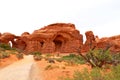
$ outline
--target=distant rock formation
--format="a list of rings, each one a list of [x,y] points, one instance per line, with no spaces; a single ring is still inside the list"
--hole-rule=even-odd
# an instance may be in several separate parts
[[[1,34],[0,32],[0,43],[2,43],[9,44],[11,40],[11,42],[13,42],[15,37],[17,37],[13,34],[9,33],[5,33]]]
[[[79,33],[79,31],[75,29],[75,25],[73,24],[67,23],[69,24],[63,23],[54,23],[56,24],[51,24],[47,26],[45,26],[45,27],[38,30],[36,30],[31,34],[27,36],[26,37],[27,40],[25,40],[23,41],[27,44],[26,45],[25,51],[28,52],[39,51],[43,53],[51,53],[55,52],[66,53],[70,53],[78,51],[76,49],[80,47],[83,43],[83,38],[82,40],[83,36]]]
[[[120,35],[116,35],[118,36],[106,37],[102,38],[98,40],[97,44],[97,48],[100,48],[105,49],[106,47],[110,47],[110,51],[113,53],[115,53],[120,52]]]
[[[88,31],[85,33],[86,37],[86,40],[84,44],[83,43],[83,35],[76,29],[74,24],[68,23],[54,23],[56,24],[51,24],[40,29],[36,30],[31,34],[27,32],[24,32],[21,36],[17,36],[13,34],[9,33],[5,33],[1,34],[0,32],[0,43],[3,43],[8,44],[12,43],[11,47],[17,48],[21,50],[25,53],[27,54],[33,52],[38,51],[42,53],[73,53],[78,51],[79,48],[81,51],[82,52],[86,52],[90,50],[90,49],[95,47],[96,48],[100,48],[104,49],[108,46],[110,47],[110,51],[115,52],[113,53],[120,52],[120,35],[117,36],[107,37],[99,39],[97,35],[96,37],[92,31]]]
[[[95,47],[93,46],[96,46],[96,42],[95,37],[92,31],[87,31],[86,33],[85,31],[86,39],[86,40],[81,50],[81,52],[86,52],[91,49]]]

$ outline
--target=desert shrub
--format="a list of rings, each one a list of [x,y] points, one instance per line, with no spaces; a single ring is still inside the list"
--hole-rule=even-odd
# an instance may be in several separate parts
[[[86,80],[90,80],[90,78],[89,73],[87,69],[83,69],[85,70],[83,72],[75,71],[73,78],[73,80],[85,80],[86,77]]]
[[[111,70],[111,74],[107,75],[114,79],[111,80],[120,80],[120,65],[116,65],[118,66],[113,66]]]
[[[99,68],[94,68],[90,73],[89,75],[91,79],[92,77],[92,80],[104,80],[104,77],[101,72],[103,71]]]
[[[58,58],[54,60],[57,60],[55,61],[61,62],[64,60],[60,58]]]
[[[53,69],[52,65],[47,65],[45,68],[45,70],[48,70]]]
[[[114,53],[116,54],[111,54],[112,56],[112,62],[111,63],[116,66],[116,65],[120,64],[120,53]]]
[[[81,50],[78,50],[79,55],[82,57],[83,57],[83,59],[93,67],[100,67],[101,68],[107,64],[111,64],[109,65],[113,64],[112,65],[116,64],[117,61],[117,64],[120,63],[120,54],[117,54],[113,56],[114,55],[110,52],[109,47],[106,47],[106,49],[95,49],[95,47],[91,49],[84,55],[79,51]]]
[[[4,52],[0,52],[0,59],[8,58],[10,55],[10,53]]]
[[[45,68],[45,70],[50,70],[55,69],[60,67],[56,65],[47,65]]]
[[[107,48],[106,50],[100,49],[95,50],[97,49],[93,50],[90,50],[85,56],[86,61],[90,63],[92,67],[101,67],[106,64],[111,62],[112,61],[112,57],[109,50]]]
[[[108,73],[107,74],[104,70],[103,74],[104,72],[104,79],[102,80],[120,80],[120,65],[116,65],[118,66],[113,66],[110,68],[110,72]]]
[[[23,57],[23,55],[22,54],[18,54],[18,52],[16,48],[11,48],[11,46],[7,44],[1,43],[0,44],[0,58],[4,59],[2,58],[7,58],[11,55],[9,54],[16,55],[19,59]]]
[[[42,58],[42,56],[38,54],[37,54],[33,56],[35,60],[41,60]]]
[[[50,57],[54,55],[48,53],[48,55],[47,53],[45,57],[49,58]]]
[[[42,58],[41,53],[37,51],[35,52],[30,53],[32,54],[35,60],[41,60]]]
[[[0,48],[2,48],[6,50],[11,50],[12,49],[10,45],[2,43],[0,43]]]
[[[0,47],[0,51],[4,51],[6,50]]]
[[[67,77],[62,77],[58,79],[60,80],[93,80],[91,79],[90,78],[89,73],[87,69],[83,69],[85,70],[81,72],[77,70],[74,72],[73,78]]]
[[[16,48],[13,48],[9,45],[4,43],[0,43],[0,50],[4,51],[7,50],[18,51]]]
[[[79,55],[73,54],[69,54],[69,55],[61,57],[62,58],[57,59],[57,61],[62,62],[60,61],[65,61],[69,63],[82,64],[86,63],[85,62],[85,60]]]
[[[22,53],[17,53],[16,56],[18,59],[23,59],[24,58]]]
[[[113,54],[108,50],[110,49],[104,49],[106,50],[100,49],[93,49],[95,50],[91,50],[84,56],[82,55],[83,58],[90,64],[91,64],[92,67],[101,67],[102,68],[104,66],[108,65],[112,65],[116,66],[116,65],[120,64],[120,53]]]
[[[111,54],[114,61],[115,60],[120,60],[120,53],[113,53],[115,54]]]
[[[91,70],[93,71],[89,72],[87,69],[83,69],[85,70],[81,72],[79,71],[75,71],[73,78],[73,80],[104,80],[104,78],[102,74],[101,73],[101,69],[99,68],[95,68]]]
[[[120,80],[120,65],[116,65],[118,66],[113,66],[111,67],[109,72],[107,71],[105,70],[107,69],[96,68],[92,68],[91,72],[90,70],[89,72],[88,69],[84,69],[83,71],[78,71],[78,70],[74,72],[73,78],[66,77],[62,77],[60,80]]]

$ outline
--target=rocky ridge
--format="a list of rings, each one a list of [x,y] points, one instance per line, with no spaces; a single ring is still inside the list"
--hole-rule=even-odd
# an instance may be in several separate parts
[[[99,48],[105,49],[108,45],[109,46],[111,51],[115,53],[118,52],[120,52],[120,35],[110,37],[106,37],[102,38],[99,39],[97,35],[96,37],[92,31],[89,31],[85,32],[86,38],[86,40],[84,44],[83,43],[83,35],[76,29],[74,24],[68,23],[55,23],[43,27],[43,28],[36,30],[31,34],[29,32],[25,32],[20,35],[22,36],[17,36],[13,34],[9,33],[5,33],[1,34],[0,32],[0,43],[11,44],[11,47],[17,48],[21,50],[27,54],[37,51],[43,53],[70,53],[77,52],[78,48],[81,49],[81,52],[87,52],[89,49],[94,47]]]

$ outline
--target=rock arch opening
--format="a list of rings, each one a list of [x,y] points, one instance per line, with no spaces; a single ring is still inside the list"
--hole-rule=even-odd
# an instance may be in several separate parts
[[[9,41],[8,43],[12,49],[13,43],[12,45],[12,41]]]
[[[44,44],[43,40],[41,43],[40,41],[40,45],[42,48]]]
[[[20,39],[16,39],[14,42],[13,47],[19,49],[19,50],[24,51],[25,50],[27,46],[26,42]]]
[[[53,41],[55,45],[55,52],[61,52],[61,49],[63,45],[64,41],[64,37],[61,35],[57,35]]]

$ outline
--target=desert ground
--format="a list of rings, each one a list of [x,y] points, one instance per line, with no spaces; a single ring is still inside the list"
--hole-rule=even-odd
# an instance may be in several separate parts
[[[86,68],[88,69],[92,68],[86,64],[81,64],[75,65],[77,64],[71,64],[73,65],[66,63],[68,62],[62,62],[54,61],[54,63],[51,63],[44,59],[44,58],[38,61],[34,60],[32,55],[24,55],[24,58],[19,60],[19,59],[16,58],[15,55],[10,55],[10,57],[9,58],[1,59],[0,66],[0,79],[5,80],[59,80],[64,77],[72,77],[74,72],[74,71],[78,70],[81,71]],[[5,78],[4,75],[7,75]]]

